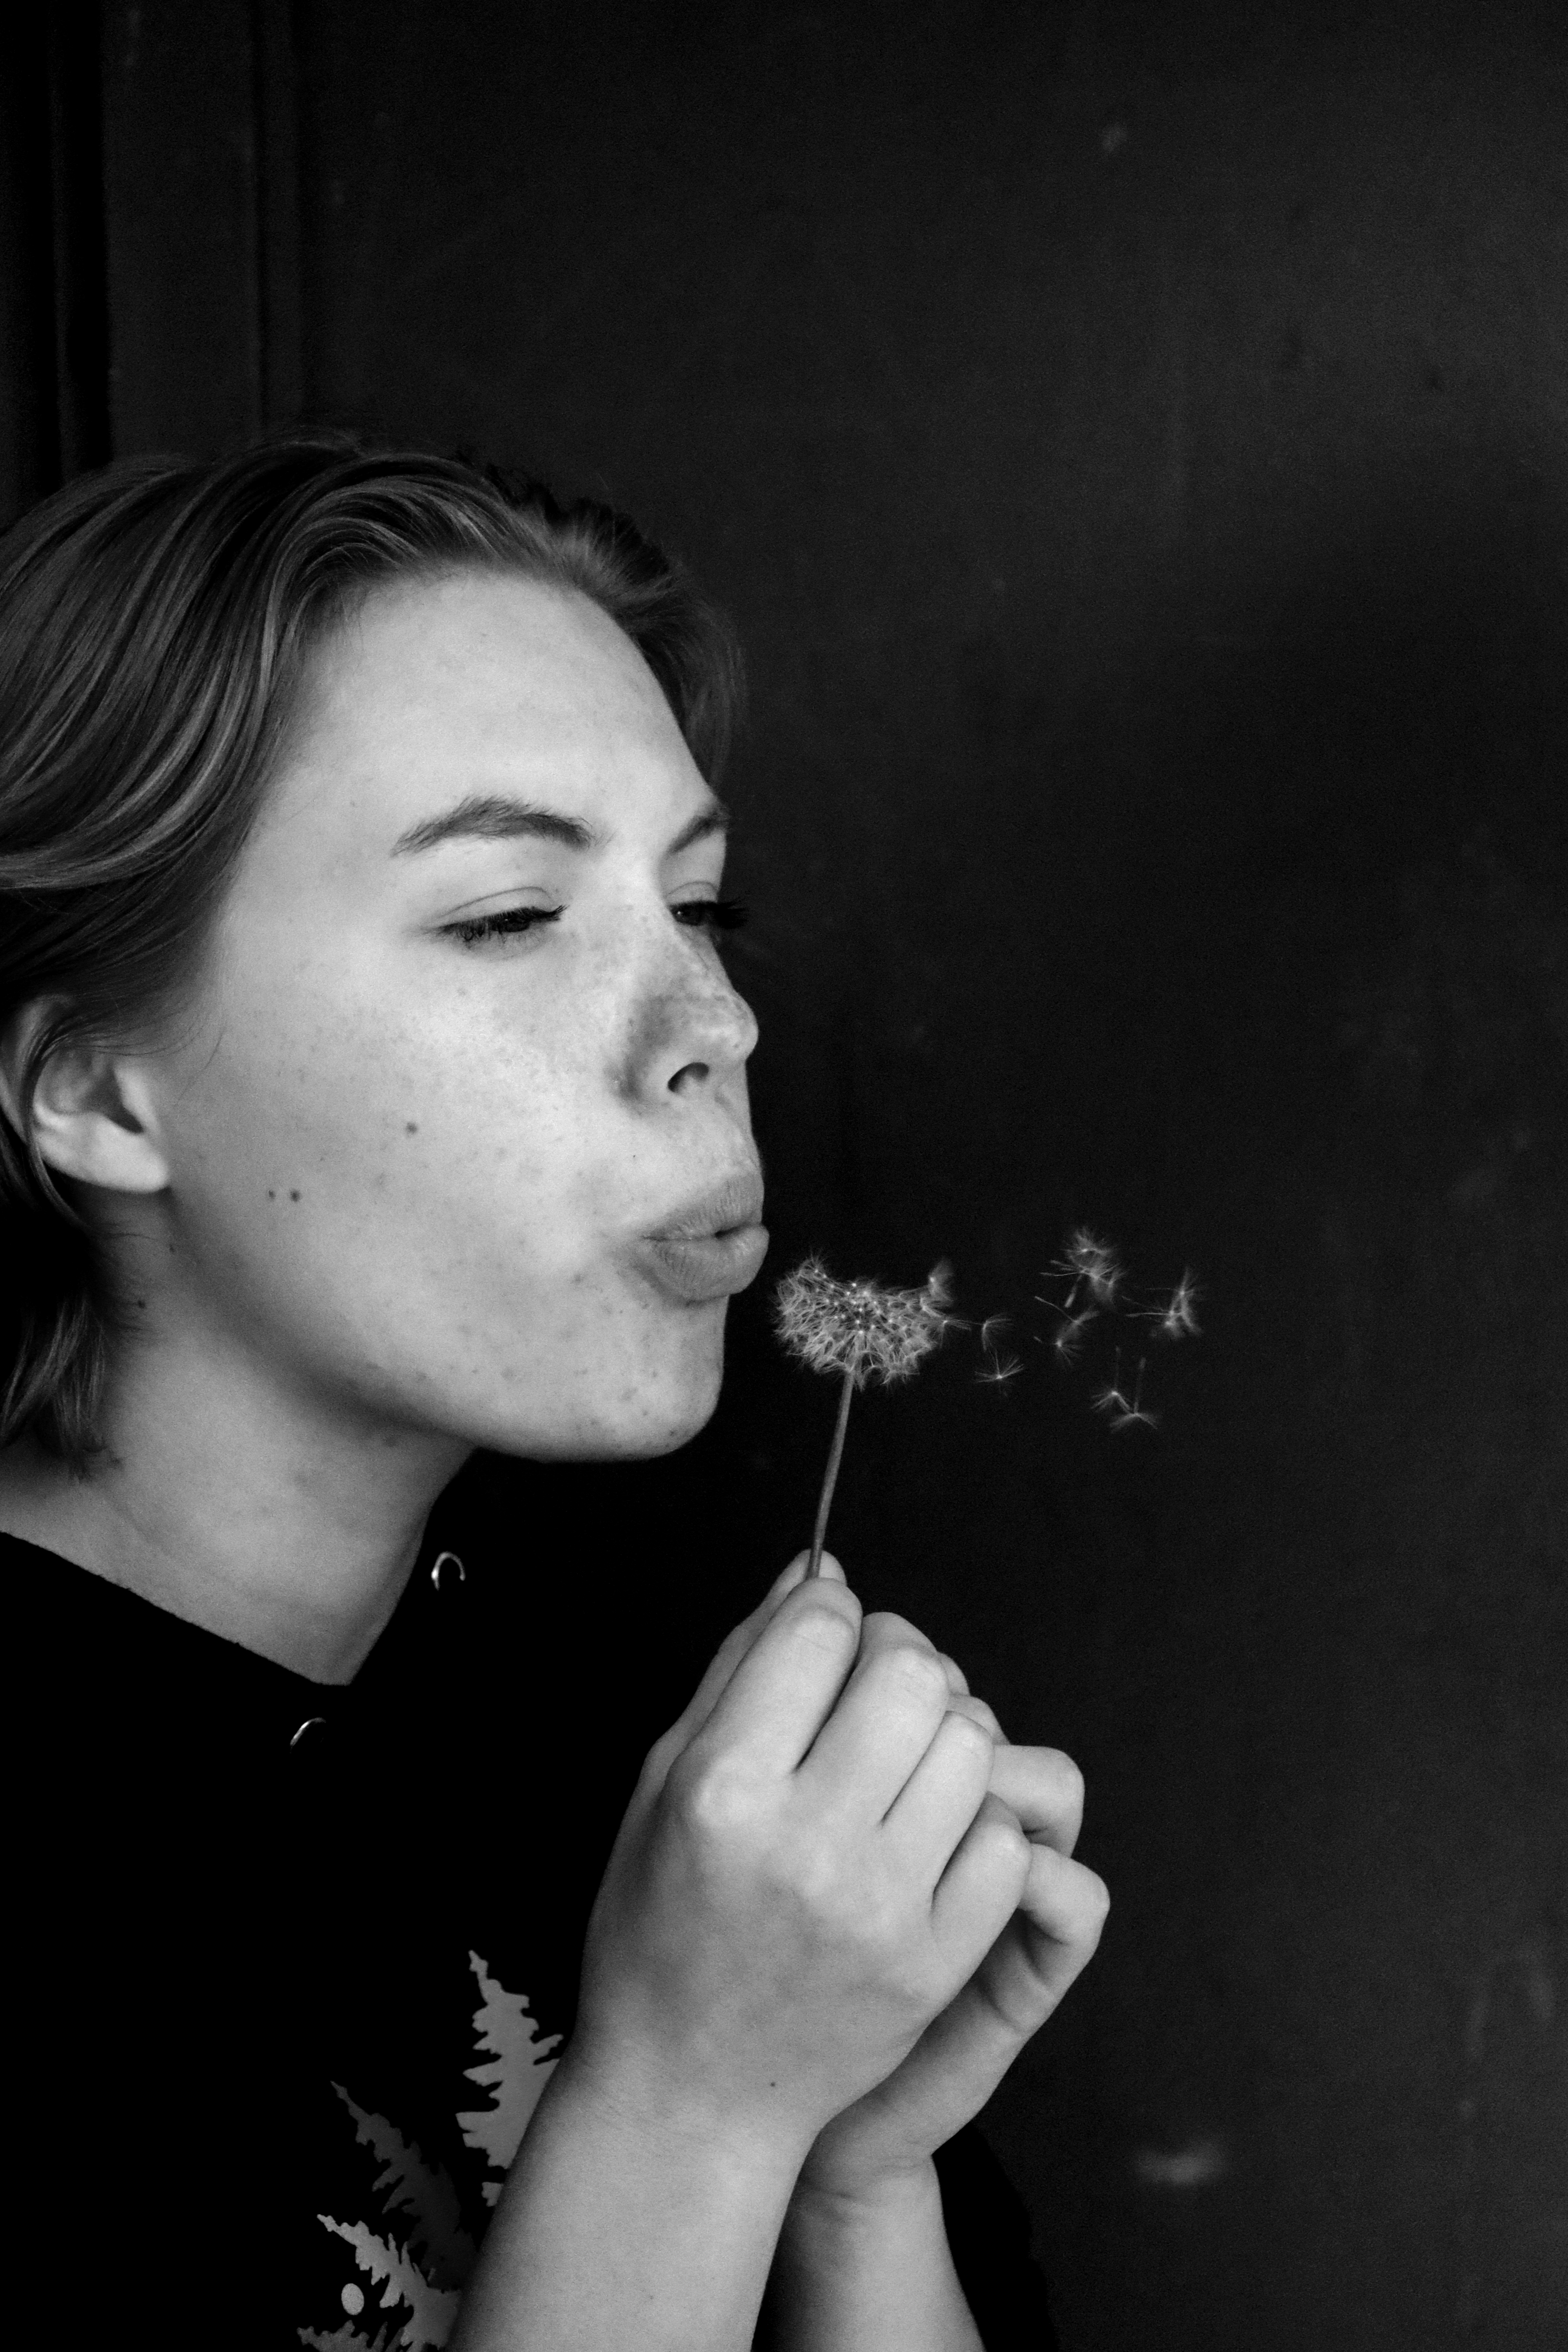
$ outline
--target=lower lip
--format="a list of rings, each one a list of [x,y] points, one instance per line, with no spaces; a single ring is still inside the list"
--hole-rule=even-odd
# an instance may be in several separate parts
[[[715,1300],[746,1288],[760,1271],[768,1245],[767,1228],[757,1224],[736,1228],[723,1234],[699,1237],[653,1236],[642,1244],[649,1267],[663,1288],[688,1301]]]

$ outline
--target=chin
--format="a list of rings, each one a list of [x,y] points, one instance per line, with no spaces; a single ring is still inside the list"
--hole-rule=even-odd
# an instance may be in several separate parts
[[[697,1435],[711,1417],[717,1400],[717,1391],[700,1407],[666,1413],[647,1412],[623,1423],[607,1418],[543,1435],[536,1429],[493,1432],[476,1441],[489,1450],[539,1461],[574,1462],[628,1462],[658,1458],[678,1450]]]
[[[655,1458],[674,1452],[695,1437],[711,1419],[719,1400],[722,1366],[716,1363],[710,1377],[680,1384],[667,1393],[638,1399],[625,1424],[605,1432],[606,1444],[595,1458],[632,1460]]]
[[[722,1379],[722,1324],[714,1339],[680,1350],[677,1360],[645,1370],[640,1379],[616,1365],[612,1386],[585,1411],[553,1429],[541,1430],[537,1423],[489,1432],[475,1441],[493,1451],[539,1460],[571,1461],[633,1461],[657,1458],[674,1452],[693,1439],[711,1418],[718,1402]]]

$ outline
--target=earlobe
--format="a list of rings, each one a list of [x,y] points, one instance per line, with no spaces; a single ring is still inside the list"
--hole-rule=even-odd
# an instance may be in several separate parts
[[[166,1189],[170,1169],[156,1133],[155,1118],[133,1064],[120,1059],[108,1047],[88,1041],[66,1039],[47,1054],[32,1093],[30,1127],[40,1155],[54,1172],[107,1191],[150,1193]],[[6,1032],[0,1058],[0,1087],[5,1113],[19,1131],[26,1131],[19,1083],[37,1021],[13,1025]]]

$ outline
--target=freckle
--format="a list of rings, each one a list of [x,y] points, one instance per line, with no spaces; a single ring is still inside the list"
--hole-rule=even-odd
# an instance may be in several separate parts
[[[418,1133],[418,1126],[416,1122],[409,1121],[405,1123],[405,1132],[411,1135]]]
[[[276,1193],[274,1190],[269,1188],[267,1194],[268,1200],[272,1201],[276,1199]]]
[[[300,1192],[297,1190],[291,1190],[289,1195],[290,1201],[294,1202],[298,1202],[301,1197]]]

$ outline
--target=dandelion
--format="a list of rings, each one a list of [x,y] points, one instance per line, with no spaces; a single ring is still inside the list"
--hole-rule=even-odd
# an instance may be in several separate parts
[[[909,1378],[958,1319],[951,1314],[950,1267],[939,1264],[921,1289],[891,1290],[866,1281],[840,1282],[814,1255],[784,1277],[774,1296],[776,1329],[784,1347],[815,1371],[840,1376],[842,1385],[837,1417],[815,1525],[808,1575],[818,1573],[831,1502],[842,1457],[849,1406],[856,1390],[875,1380],[889,1385]]]

